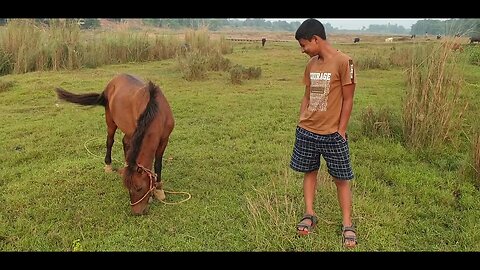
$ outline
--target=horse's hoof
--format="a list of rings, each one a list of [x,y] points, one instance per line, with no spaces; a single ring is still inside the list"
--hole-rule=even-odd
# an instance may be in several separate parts
[[[165,197],[165,193],[163,189],[156,189],[155,188],[154,193],[155,198],[156,198],[161,201],[163,201],[164,200],[166,196]]]
[[[112,173],[113,171],[112,166],[110,165],[105,165],[104,169],[106,173]]]

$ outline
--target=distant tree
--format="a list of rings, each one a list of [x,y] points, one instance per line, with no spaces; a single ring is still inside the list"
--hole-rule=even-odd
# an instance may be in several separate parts
[[[333,32],[334,32],[334,27],[329,23],[325,23],[324,26],[325,30],[327,34]]]
[[[122,22],[122,18],[106,18],[106,20],[119,23],[120,22]]]
[[[375,24],[373,25],[369,25],[367,31],[373,33],[395,34],[408,34],[408,32],[403,26],[399,26],[396,24],[391,25],[390,23],[386,25],[379,25]]]
[[[99,19],[87,18],[88,19],[84,19],[84,23],[80,25],[81,29],[93,29],[98,28],[100,27],[100,23]]]
[[[433,35],[448,35],[452,36],[457,35],[465,35],[469,36],[476,35],[480,34],[480,19],[461,19],[439,20],[432,20],[429,19],[425,20],[419,20],[416,24],[412,25],[411,34],[416,34],[418,35],[426,33]]]

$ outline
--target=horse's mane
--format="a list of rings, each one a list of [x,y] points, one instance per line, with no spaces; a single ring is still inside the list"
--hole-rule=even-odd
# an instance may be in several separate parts
[[[136,129],[133,134],[131,141],[130,147],[126,159],[127,163],[127,167],[125,171],[124,183],[127,188],[129,188],[133,185],[132,180],[132,176],[137,166],[136,160],[139,154],[146,131],[157,114],[159,108],[156,99],[157,94],[159,91],[158,87],[149,80],[147,87],[150,97],[147,105],[143,113],[142,113],[137,121],[137,125]]]

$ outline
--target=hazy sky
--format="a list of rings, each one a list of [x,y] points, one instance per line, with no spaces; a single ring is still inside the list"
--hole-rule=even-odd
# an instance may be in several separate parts
[[[402,26],[406,28],[409,28],[419,20],[423,20],[424,19],[416,18],[413,19],[409,18],[404,18],[406,19],[400,18],[391,19],[385,18],[375,18],[371,19],[365,18],[360,19],[358,18],[351,19],[345,18],[340,19],[338,18],[331,19],[327,18],[316,18],[323,23],[331,23],[332,27],[341,29],[346,30],[361,30],[364,25],[367,29],[369,25],[376,24],[382,25],[390,23],[389,24]],[[282,18],[278,19],[272,18],[266,20],[276,21],[280,20],[289,21],[302,21],[306,19],[290,19]]]

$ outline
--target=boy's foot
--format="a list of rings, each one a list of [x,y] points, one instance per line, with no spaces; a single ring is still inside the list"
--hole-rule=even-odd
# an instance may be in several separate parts
[[[297,233],[301,235],[306,235],[312,232],[313,229],[316,225],[318,221],[317,217],[313,215],[307,214],[306,213],[297,225]]]
[[[355,225],[352,224],[351,226],[343,226],[342,229],[342,235],[343,243],[344,247],[349,248],[353,248],[357,245],[357,241]]]

